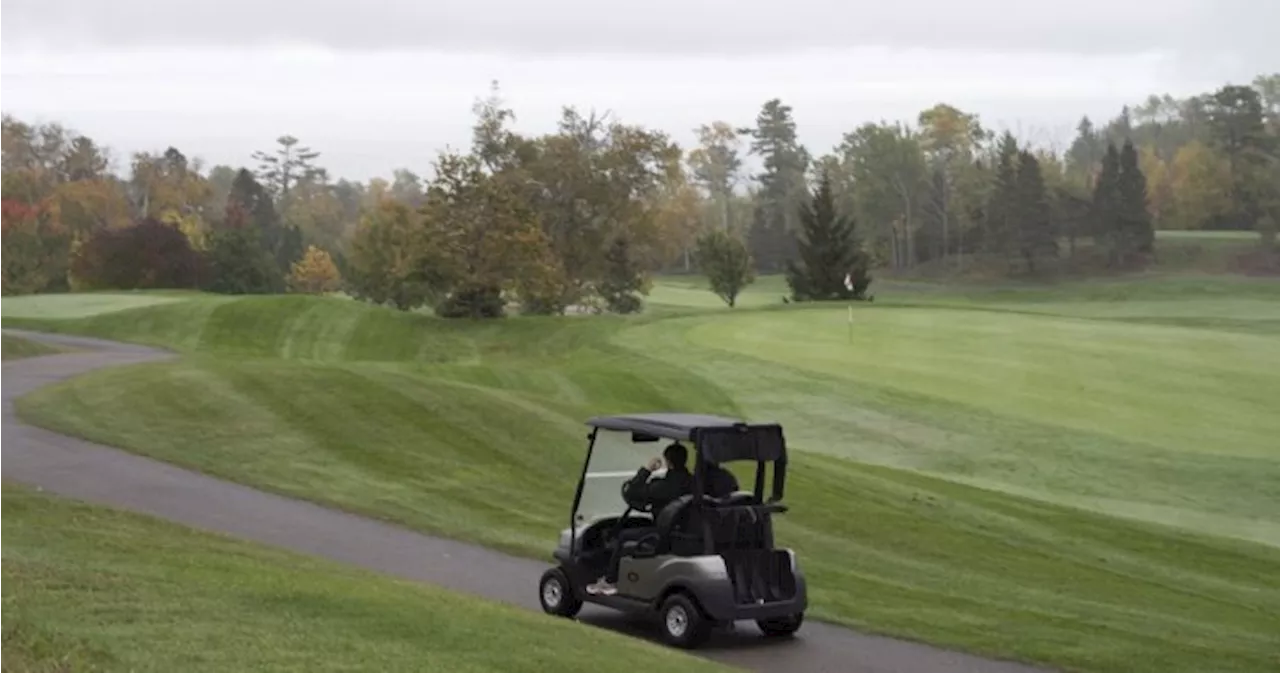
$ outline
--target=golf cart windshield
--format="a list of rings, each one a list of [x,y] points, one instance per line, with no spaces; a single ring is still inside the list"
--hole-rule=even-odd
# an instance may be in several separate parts
[[[650,441],[635,441],[631,432],[599,429],[596,436],[584,477],[582,496],[574,517],[575,523],[586,523],[602,517],[620,515],[628,508],[621,495],[622,485],[634,477],[639,468],[656,456],[661,455],[663,444],[646,437]]]

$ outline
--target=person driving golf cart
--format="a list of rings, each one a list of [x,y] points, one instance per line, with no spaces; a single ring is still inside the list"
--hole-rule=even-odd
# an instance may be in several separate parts
[[[688,450],[679,442],[674,442],[665,448],[661,457],[656,457],[639,469],[634,477],[624,485],[624,493],[628,502],[649,504],[652,512],[658,512],[672,502],[693,491],[693,477],[687,466]],[[645,528],[632,528],[619,531],[610,559],[606,575],[586,588],[589,594],[610,595],[616,593],[616,584],[624,543],[641,539],[651,531]],[[666,473],[660,477],[650,480],[650,476],[665,465]]]

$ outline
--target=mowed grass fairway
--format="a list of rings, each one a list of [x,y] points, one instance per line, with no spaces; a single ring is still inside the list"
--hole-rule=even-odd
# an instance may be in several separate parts
[[[598,629],[293,554],[251,545],[115,510],[86,506],[5,484],[3,492],[4,523],[3,568],[4,632],[3,666],[6,671],[159,671],[420,671],[444,673],[578,671],[594,673],[632,671],[635,659],[643,659],[665,671],[730,671],[711,662]]]
[[[877,631],[1080,671],[1273,671],[1280,663],[1280,418],[1280,284],[1270,281],[1183,278],[1088,282],[1041,289],[994,285],[950,289],[907,282],[876,286],[877,302],[856,307],[852,343],[843,307],[780,307],[778,279],[763,279],[734,312],[692,297],[699,281],[679,278],[654,290],[655,309],[642,317],[523,318],[478,324],[402,314],[341,299],[201,297],[64,319],[13,319],[6,308],[5,324],[165,345],[188,354],[179,361],[96,372],[20,399],[18,412],[33,422],[272,490],[543,558],[566,521],[588,415],[641,410],[685,409],[781,420],[797,453],[779,536],[800,551],[812,584],[813,615]]]
[[[42,343],[3,333],[0,337],[0,354],[3,360],[20,359],[62,352],[63,349]]]

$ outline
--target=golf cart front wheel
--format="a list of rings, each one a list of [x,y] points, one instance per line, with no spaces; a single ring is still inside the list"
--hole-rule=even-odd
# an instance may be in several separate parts
[[[710,634],[712,625],[703,614],[697,605],[686,595],[678,593],[671,596],[663,603],[659,613],[660,623],[663,640],[669,645],[687,649],[696,647],[706,641]]]
[[[760,629],[766,636],[773,637],[785,637],[793,635],[802,626],[804,614],[803,612],[788,616],[757,620],[757,624]]]
[[[552,568],[544,573],[539,584],[539,598],[542,609],[548,614],[569,618],[576,616],[583,604],[580,598],[576,595],[566,574],[559,568]]]

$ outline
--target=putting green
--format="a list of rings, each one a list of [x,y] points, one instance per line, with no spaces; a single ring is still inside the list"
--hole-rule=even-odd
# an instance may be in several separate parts
[[[856,310],[851,339],[843,310],[793,312],[784,317],[763,314],[741,315],[700,322],[687,329],[686,338],[696,346],[723,350],[800,369],[966,405],[981,412],[1052,424],[1172,450],[1252,457],[1280,457],[1280,413],[1273,413],[1280,391],[1280,341],[1263,336],[1182,328],[975,311],[897,308]]]

